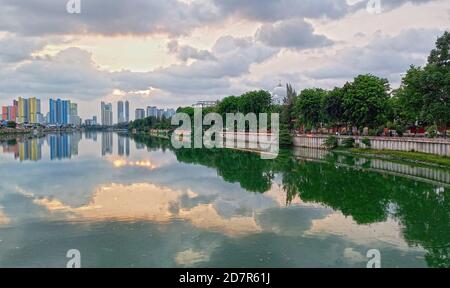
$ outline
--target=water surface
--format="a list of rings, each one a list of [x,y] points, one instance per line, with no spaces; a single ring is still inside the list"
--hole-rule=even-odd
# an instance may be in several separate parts
[[[81,253],[82,267],[366,267],[368,250],[377,249],[382,253],[382,267],[450,267],[450,204],[449,199],[450,171],[437,168],[331,154],[324,151],[307,149],[282,150],[277,160],[261,160],[257,154],[230,150],[172,149],[169,142],[154,138],[139,137],[132,139],[127,136],[105,132],[55,134],[36,139],[21,139],[2,142],[0,149],[0,267],[66,267],[66,251],[77,248]]]

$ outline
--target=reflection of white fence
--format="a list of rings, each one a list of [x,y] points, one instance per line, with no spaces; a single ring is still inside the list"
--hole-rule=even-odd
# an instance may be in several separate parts
[[[367,137],[370,140],[372,149],[384,150],[413,151],[444,156],[450,156],[450,140],[442,139],[428,139],[406,138],[397,138],[375,137]],[[316,136],[296,135],[294,138],[294,145],[298,147],[302,147],[324,149],[324,144],[328,136]],[[360,145],[361,148],[366,148],[362,141],[365,137],[354,137],[356,143]],[[349,137],[343,136],[338,136],[340,142]]]
[[[450,172],[443,170],[439,169],[435,169],[428,167],[422,167],[412,166],[404,164],[395,163],[387,161],[376,159],[372,159],[370,162],[370,168],[381,170],[404,174],[427,179],[433,180],[444,183],[450,184]]]
[[[450,171],[431,167],[416,166],[408,164],[398,163],[380,159],[371,159],[358,156],[354,158],[354,162],[350,164],[346,161],[346,156],[340,154],[337,158],[337,164],[340,165],[367,169],[397,175],[402,175],[417,178],[434,181],[441,183],[450,184]],[[323,162],[326,158],[326,157],[330,152],[322,149],[308,148],[302,148],[296,147],[294,150],[294,155],[301,159]]]
[[[326,150],[314,148],[305,148],[295,147],[293,150],[294,156],[300,158],[308,160],[325,160],[326,157],[330,152]]]
[[[275,134],[269,133],[228,132],[222,132],[222,135],[224,142],[225,147],[233,148],[238,147],[242,148],[257,149],[265,150],[269,147],[274,145],[278,145],[278,138]],[[189,141],[195,137],[194,133],[190,131],[178,131],[178,130],[174,132],[176,136],[184,139],[185,141]]]

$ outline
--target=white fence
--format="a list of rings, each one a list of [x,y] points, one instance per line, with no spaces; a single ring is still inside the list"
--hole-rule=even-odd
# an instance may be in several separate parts
[[[408,138],[397,138],[375,137],[353,137],[358,145],[362,148],[368,148],[362,143],[362,139],[366,138],[370,140],[371,146],[372,149],[385,150],[412,151],[443,156],[450,156],[450,140],[444,139]],[[316,135],[312,136],[302,135],[296,135],[294,138],[294,146],[321,149],[325,149],[324,144],[328,136],[320,136]],[[337,136],[340,142],[349,137],[343,136]]]

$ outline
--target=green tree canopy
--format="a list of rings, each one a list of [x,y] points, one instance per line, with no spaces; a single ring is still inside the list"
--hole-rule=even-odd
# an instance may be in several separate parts
[[[299,96],[295,99],[294,104],[294,115],[298,117],[301,123],[307,125],[311,125],[317,127],[319,123],[323,120],[322,103],[326,96],[327,92],[322,89],[315,88],[311,89],[306,89],[302,91]]]
[[[360,75],[356,77],[352,83],[347,83],[344,87],[343,101],[344,107],[344,119],[350,124],[360,128],[365,127],[375,128],[384,123],[385,123],[389,94],[388,96],[389,84],[388,79],[383,79],[373,75],[367,74],[369,75]]]
[[[344,90],[337,87],[332,90],[328,92],[325,96],[323,103],[323,107],[326,119],[329,124],[334,125],[338,125],[342,123],[343,115],[344,111],[343,102],[343,98]]]

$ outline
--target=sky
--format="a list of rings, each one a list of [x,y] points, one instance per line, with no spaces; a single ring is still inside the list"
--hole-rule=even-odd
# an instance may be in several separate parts
[[[126,0],[80,0],[81,13],[68,14],[66,7],[68,0],[0,0],[0,105],[8,105],[18,96],[42,98],[42,110],[46,114],[49,98],[67,98],[79,104],[79,114],[84,119],[100,115],[100,101],[113,102],[116,117],[116,101],[129,99],[132,119],[135,109],[156,106],[163,108],[174,108],[191,105],[200,100],[218,100],[230,95],[240,95],[247,91],[258,89],[272,90],[279,83],[291,83],[297,91],[313,87],[328,89],[345,84],[359,74],[371,73],[389,80],[393,88],[398,87],[402,76],[410,65],[423,65],[438,36],[450,28],[450,0]],[[376,5],[367,7],[371,3],[379,3],[378,10]]]

